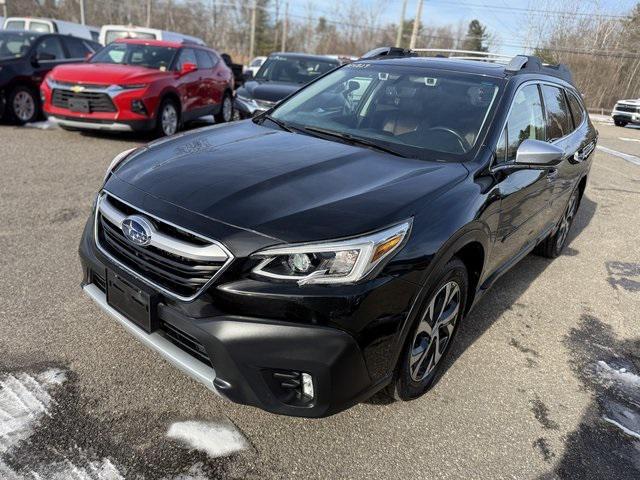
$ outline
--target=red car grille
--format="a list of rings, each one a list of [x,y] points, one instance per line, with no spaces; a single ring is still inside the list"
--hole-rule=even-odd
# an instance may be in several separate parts
[[[116,112],[117,110],[109,95],[105,93],[95,92],[75,92],[67,90],[55,89],[54,88],[52,96],[52,104],[54,107],[69,109],[69,100],[74,99],[87,100],[89,107],[89,113],[96,112]]]

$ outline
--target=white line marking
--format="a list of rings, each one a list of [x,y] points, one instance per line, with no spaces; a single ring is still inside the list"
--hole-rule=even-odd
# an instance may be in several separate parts
[[[640,157],[639,157],[621,152],[599,145],[595,148],[611,155],[616,156],[636,165],[640,165]]]
[[[640,142],[640,139],[625,137],[618,137],[620,140],[632,142]]]

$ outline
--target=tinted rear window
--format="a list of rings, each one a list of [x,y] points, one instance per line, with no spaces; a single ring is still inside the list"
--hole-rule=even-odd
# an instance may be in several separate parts
[[[572,128],[570,112],[567,105],[563,89],[548,85],[542,85],[543,98],[545,103],[547,128],[546,132],[547,140],[550,141],[563,137],[571,132]]]

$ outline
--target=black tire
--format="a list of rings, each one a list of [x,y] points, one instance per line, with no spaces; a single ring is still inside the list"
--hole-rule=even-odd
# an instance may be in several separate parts
[[[7,103],[6,107],[8,116],[11,121],[19,125],[36,121],[42,116],[41,109],[40,100],[37,92],[28,86],[20,85],[13,88],[9,94],[7,99]]]
[[[453,342],[459,326],[464,316],[468,294],[468,275],[464,263],[455,256],[441,269],[429,290],[421,310],[408,335],[391,384],[387,388],[387,393],[395,399],[405,401],[415,399],[426,393],[434,383]],[[452,322],[440,324],[441,318],[451,318]],[[438,328],[432,328],[437,322]],[[435,350],[436,343],[440,348]],[[441,355],[436,358],[438,351]],[[431,332],[427,332],[427,325]]]
[[[554,231],[535,247],[534,254],[548,258],[557,258],[562,252],[566,244],[569,232],[578,209],[580,201],[580,194],[577,188],[572,194],[569,200],[558,225]]]
[[[625,127],[627,124],[627,122],[620,120],[615,120],[614,118],[614,124],[617,126],[621,127]]]
[[[229,92],[225,92],[220,109],[218,113],[214,115],[215,123],[226,123],[232,121],[234,114],[233,101],[232,97]]]
[[[180,108],[176,101],[170,98],[165,98],[161,103],[158,109],[156,121],[155,134],[159,137],[172,135],[178,132],[180,128]],[[166,110],[172,108],[174,116],[173,120],[169,121],[165,114],[170,115]],[[171,123],[172,127],[170,129],[168,124]]]

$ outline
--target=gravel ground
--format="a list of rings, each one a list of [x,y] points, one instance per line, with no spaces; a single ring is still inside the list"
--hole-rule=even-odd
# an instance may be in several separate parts
[[[0,478],[65,478],[82,471],[89,478],[376,478],[640,478],[640,210],[640,166],[599,149],[590,180],[564,256],[552,261],[529,255],[498,282],[467,319],[460,332],[446,373],[429,394],[409,403],[390,403],[380,396],[328,419],[308,420],[276,416],[222,400],[145,349],[81,294],[77,245],[95,193],[113,155],[142,141],[133,137],[88,135],[44,128],[21,128],[0,125],[0,348]],[[640,131],[598,122],[601,146],[640,158]],[[3,426],[15,435],[3,439]],[[183,439],[191,427],[193,441]],[[169,429],[182,434],[168,436]]]

